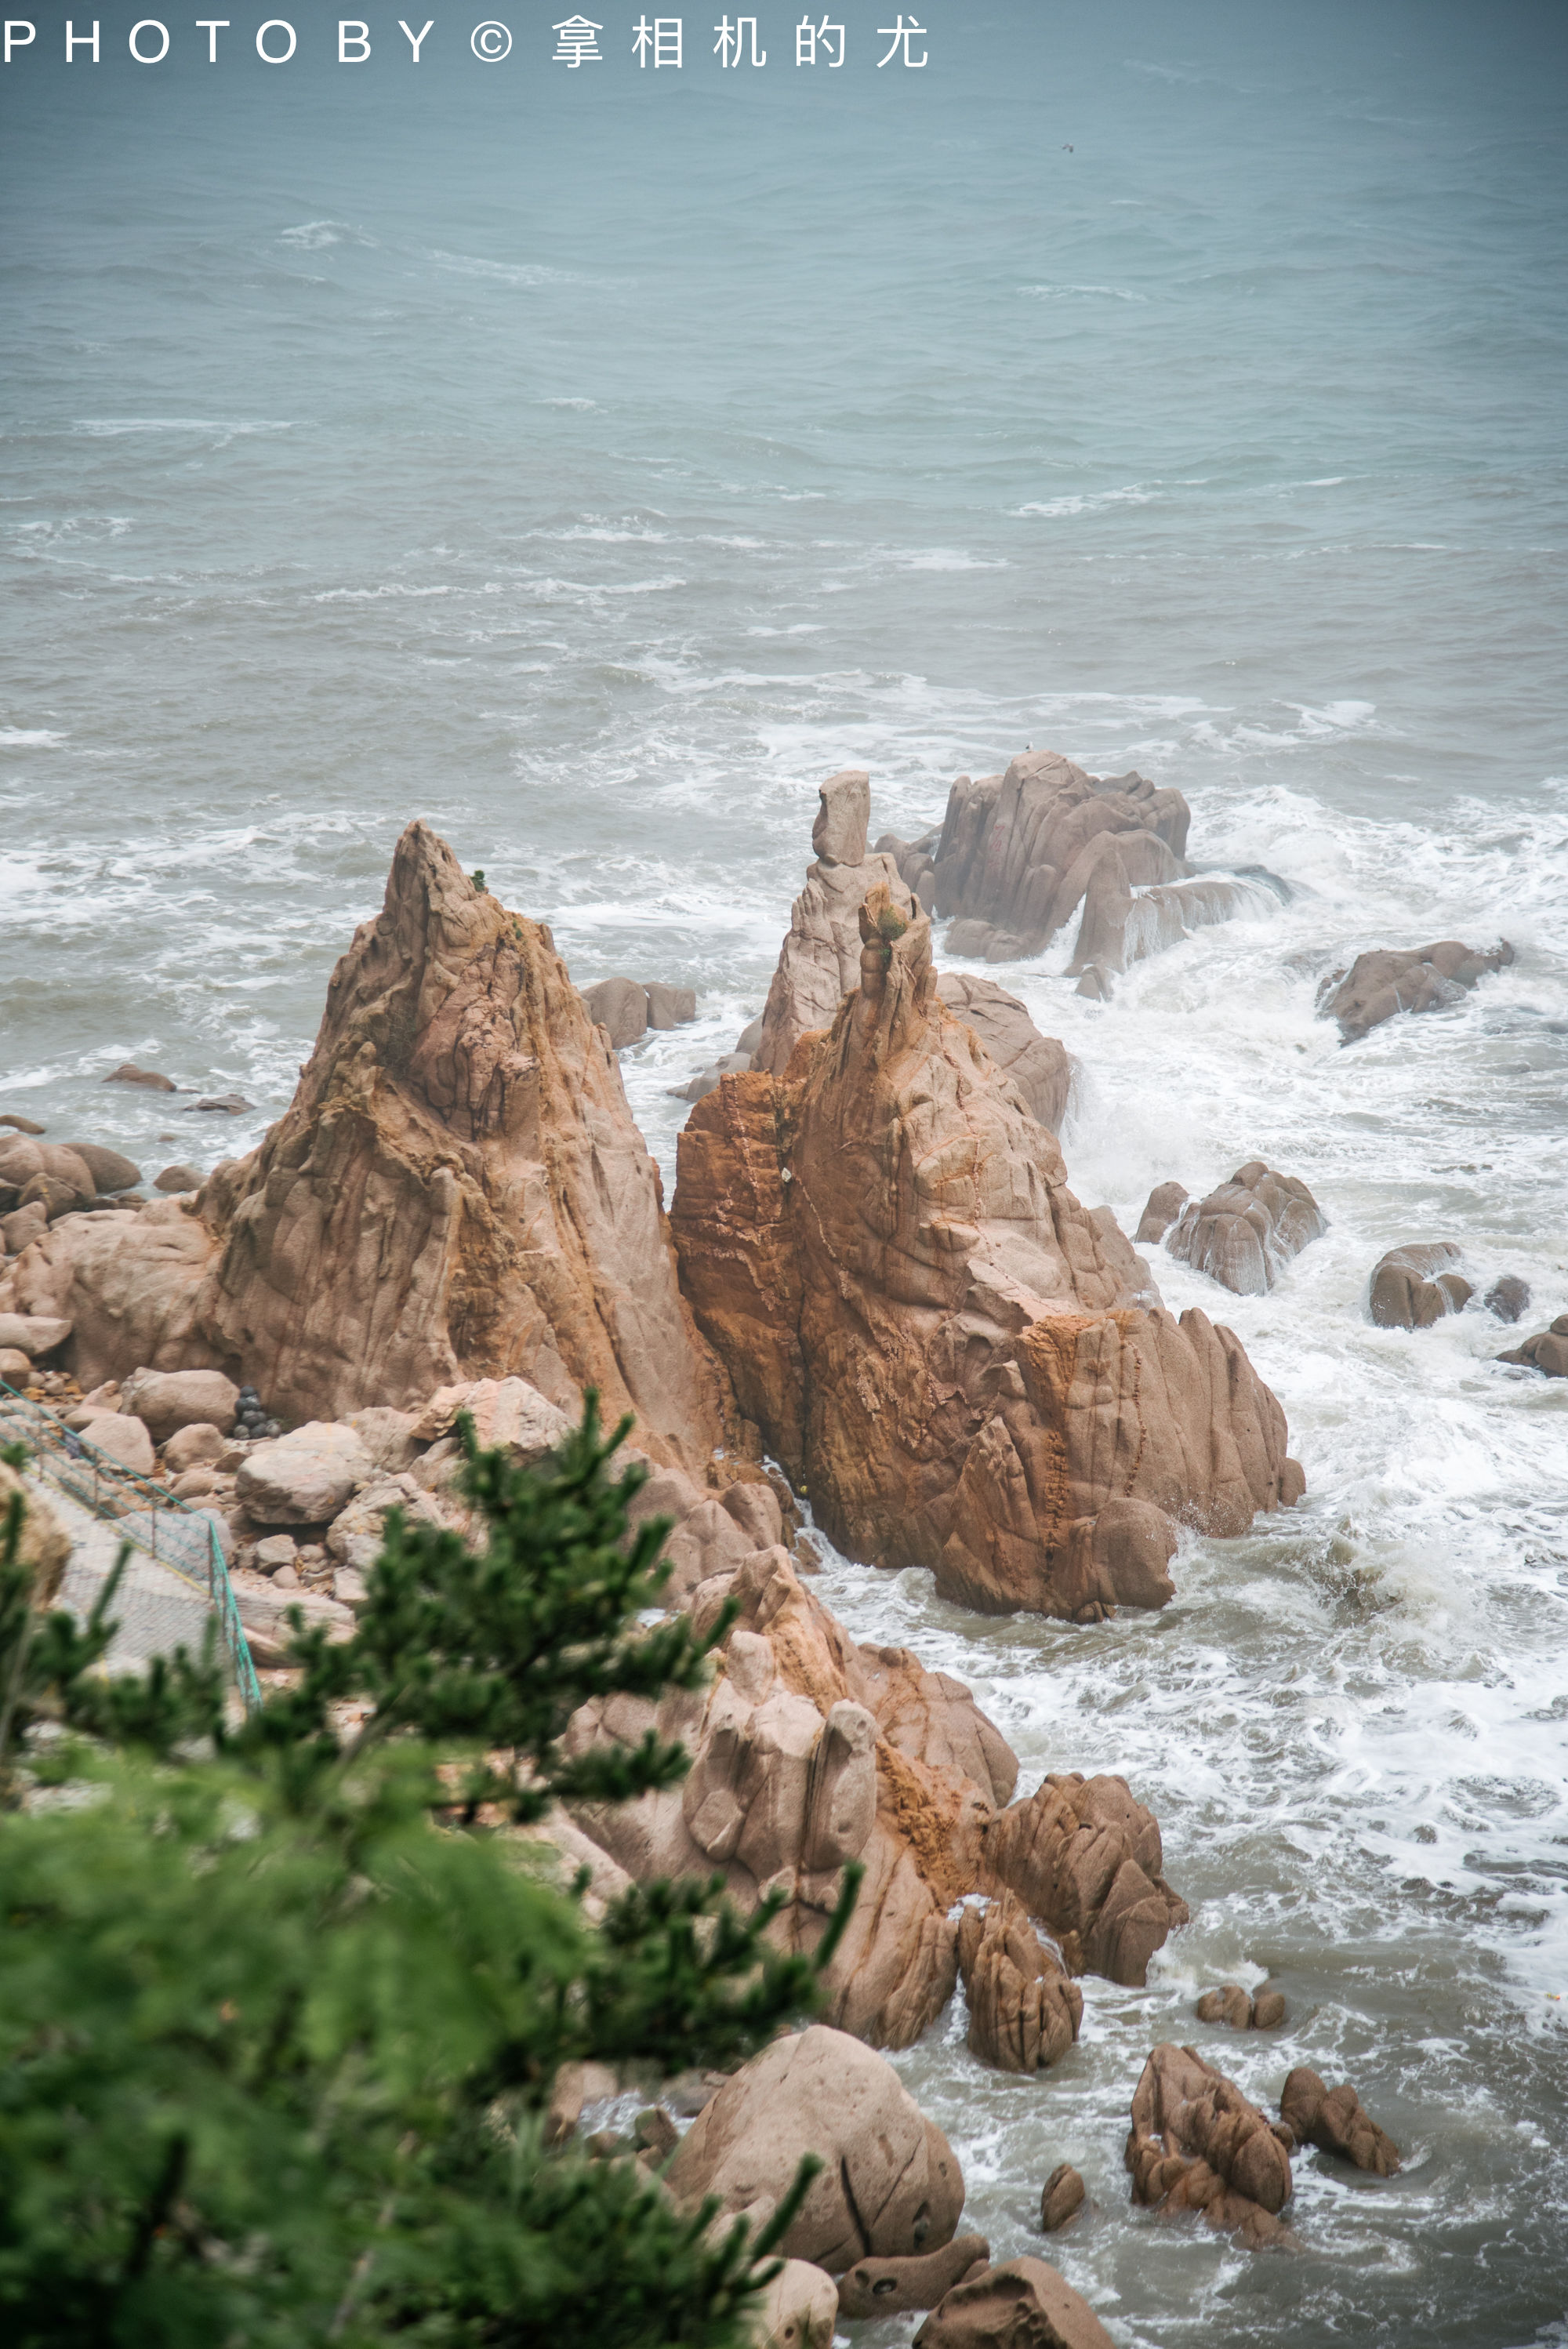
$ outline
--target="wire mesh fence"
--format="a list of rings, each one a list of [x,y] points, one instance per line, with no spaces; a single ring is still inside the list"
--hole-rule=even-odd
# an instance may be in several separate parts
[[[121,1465],[48,1410],[0,1379],[0,1442],[23,1444],[31,1456],[32,1471],[60,1497],[74,1547],[60,1596],[79,1614],[89,1609],[126,1542],[133,1551],[112,1607],[119,1629],[108,1656],[111,1664],[130,1665],[181,1646],[199,1653],[209,1619],[213,1619],[238,1691],[248,1709],[260,1704],[259,1685],[215,1526],[209,1516],[191,1508],[160,1484]]]

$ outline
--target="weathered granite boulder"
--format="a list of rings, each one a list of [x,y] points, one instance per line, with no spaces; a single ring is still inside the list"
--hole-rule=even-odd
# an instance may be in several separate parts
[[[989,2263],[989,2244],[985,2237],[970,2234],[957,2237],[936,2251],[903,2258],[868,2257],[855,2261],[838,2280],[838,2315],[848,2321],[861,2321],[934,2308],[958,2282]]]
[[[165,1167],[154,1179],[153,1187],[157,1192],[166,1194],[190,1194],[199,1191],[204,1179],[200,1171],[184,1163],[177,1163]]]
[[[621,1049],[640,1041],[649,1026],[647,992],[636,982],[623,977],[611,977],[583,990],[582,999],[593,1024],[603,1029],[613,1048]]]
[[[33,1360],[42,1358],[63,1345],[71,1333],[72,1325],[68,1319],[15,1312],[0,1312],[0,1347],[16,1350]]]
[[[1485,1308],[1498,1319],[1507,1323],[1517,1323],[1529,1306],[1531,1292],[1528,1283],[1517,1275],[1505,1274],[1496,1278],[1488,1288],[1483,1300]]]
[[[337,1423],[308,1423],[281,1437],[254,1444],[241,1463],[236,1475],[236,1497],[253,1521],[271,1526],[325,1523],[336,1517],[358,1490],[371,1482],[375,1472],[368,1454],[355,1430]]]
[[[696,1015],[696,997],[694,989],[671,986],[665,982],[655,981],[645,983],[644,990],[646,999],[648,1028],[662,1032],[694,1020]]]
[[[1047,2178],[1041,2193],[1040,2220],[1042,2230],[1048,2233],[1061,2230],[1078,2212],[1086,2199],[1086,2188],[1081,2174],[1068,2163],[1059,2164]]]
[[[1150,1193],[1134,1236],[1136,1246],[1158,1245],[1178,1220],[1189,1198],[1185,1186],[1175,1181],[1169,1181],[1156,1186]]]
[[[844,1863],[858,1858],[866,1871],[860,1899],[827,1975],[830,2019],[859,2037],[892,2047],[912,2044],[953,1994],[957,1971],[957,1927],[947,1915],[954,1901],[977,1886],[982,1828],[1013,1793],[1017,1765],[1006,1743],[957,1681],[926,1671],[903,1649],[857,1647],[799,1579],[781,1547],[723,1567],[689,1593],[686,1602],[700,1630],[733,1596],[741,1612],[722,1646],[720,1672],[711,1689],[651,1704],[624,1698],[583,1708],[568,1727],[567,1752],[640,1739],[649,1729],[688,1744],[694,1765],[682,1785],[623,1806],[575,1806],[573,1816],[584,1832],[635,1879],[724,1871],[731,1896],[748,1911],[769,1888],[791,1896],[773,1931],[784,1947],[814,1949],[838,1899]]]
[[[133,1063],[127,1062],[108,1073],[100,1081],[128,1083],[146,1089],[165,1092],[174,1092],[179,1089],[174,1081],[162,1073],[141,1069]]]
[[[1069,1972],[1095,1971],[1128,1987],[1143,1986],[1150,1959],[1175,1927],[1189,1921],[1189,1907],[1165,1881],[1159,1824],[1118,1776],[1048,1775],[1032,1796],[1013,1804],[982,1826],[981,1883],[1014,1892],[1028,1916],[1039,1919],[1057,1940]]]
[[[1113,2339],[1085,2301],[1051,2265],[1037,2259],[1023,2256],[989,2270],[954,2287],[914,2337],[916,2349],[1114,2349]]]
[[[1044,750],[1016,757],[1003,776],[959,779],[953,786],[935,859],[935,912],[969,916],[1016,936],[1025,952],[1037,951],[1071,916],[1088,884],[1093,862],[1079,863],[1099,834],[1152,833],[1181,871],[1191,813],[1180,792],[1159,790],[1136,773],[1106,781],[1094,778],[1058,754]]]
[[[199,1466],[214,1464],[226,1449],[226,1438],[216,1425],[204,1422],[196,1422],[188,1424],[169,1437],[163,1445],[166,1474],[176,1478]]]
[[[1134,892],[1133,884],[1150,861],[1114,837],[1107,840],[1089,877],[1078,935],[1068,975],[1098,974],[1098,987],[1078,991],[1103,994],[1105,980],[1145,958],[1174,946],[1196,929],[1237,917],[1275,910],[1280,901],[1277,893],[1257,881],[1212,874]]]
[[[993,1063],[1015,1083],[1033,1114],[1053,1133],[1058,1133],[1068,1105],[1074,1063],[1060,1042],[1039,1032],[1023,1004],[995,982],[970,974],[943,973],[937,980],[937,993],[951,1011],[975,1031]]]
[[[811,836],[817,860],[809,867],[805,886],[794,904],[764,1011],[761,1035],[752,1057],[752,1068],[782,1074],[802,1034],[830,1026],[844,994],[857,984],[861,947],[857,917],[869,890],[880,885],[887,889],[891,902],[913,915],[917,905],[891,856],[868,853],[869,775],[854,769],[836,775],[820,787],[820,807]]]
[[[1168,1251],[1239,1295],[1266,1294],[1285,1265],[1327,1228],[1326,1221],[1306,1185],[1301,1179],[1275,1174],[1261,1161],[1251,1161],[1200,1202],[1188,1202],[1165,1237]],[[1152,1195],[1145,1221],[1155,1203]]]
[[[1497,1358],[1501,1362],[1515,1366],[1534,1368],[1549,1377],[1568,1377],[1568,1314],[1557,1317],[1547,1330],[1524,1340],[1519,1347],[1504,1352]]]
[[[1357,2168],[1386,2178],[1394,2175],[1402,2165],[1398,2147],[1367,2115],[1353,2086],[1346,2082],[1330,2091],[1318,2075],[1305,2066],[1295,2068],[1286,2078],[1281,2100],[1282,2117],[1299,2143],[1312,2143],[1326,2151],[1351,2160]]]
[[[1001,2070],[1026,2073],[1046,2069],[1059,2060],[1076,2041],[1082,2016],[1082,1995],[1035,1930],[1021,1901],[1006,1890],[989,1901],[983,1911],[967,1906],[958,1927],[958,1959],[970,2013],[967,2044],[974,2054]]]
[[[935,854],[941,840],[942,826],[937,825],[910,843],[891,833],[881,836],[875,843],[875,854],[892,855],[903,882],[928,915],[934,910],[935,885]]]
[[[98,1185],[85,1158],[74,1148],[17,1134],[0,1138],[0,1208],[8,1211],[26,1202],[24,1195],[42,1178],[48,1178],[62,1190],[66,1203],[84,1205],[97,1195]]]
[[[796,2259],[785,2260],[748,2319],[751,2338],[757,2349],[831,2349],[839,2307],[839,2296],[832,2278],[814,2263]]]
[[[151,1434],[143,1421],[136,1415],[105,1413],[95,1414],[86,1433],[86,1442],[122,1467],[142,1476],[150,1476],[155,1464],[155,1449]]]
[[[944,2135],[923,2113],[883,2058],[841,2031],[815,2025],[779,2039],[734,2075],[695,2120],[665,2173],[669,2192],[687,2206],[717,2195],[723,2211],[769,2216],[789,2187],[802,2155],[814,2151],[825,2160],[780,2248],[836,2275],[868,2255],[904,2257],[934,2251],[954,2238],[964,2200],[963,2173]]]
[[[574,1422],[523,1378],[511,1377],[459,1382],[440,1387],[411,1418],[407,1433],[412,1444],[431,1444],[453,1431],[459,1414],[466,1413],[472,1421],[475,1439],[480,1449],[507,1448],[521,1465],[531,1467],[556,1448],[571,1432]]]
[[[1225,2076],[1203,2062],[1195,2050],[1167,2044],[1155,2047],[1146,2064],[1132,2102],[1132,2124],[1125,2156],[1136,2200],[1169,2211],[1199,2210],[1212,2227],[1234,2231],[1250,2248],[1264,2248],[1293,2240],[1278,2215],[1291,2197],[1290,2146],[1259,2109]]]
[[[1301,1474],[1286,1458],[1284,1414],[1233,1335],[1191,1309],[1179,1322],[1149,1302],[1148,1272],[1108,1214],[1089,1214],[1070,1193],[1056,1142],[936,991],[927,920],[878,888],[861,908],[861,988],[841,1005],[830,1032],[800,1045],[784,1079],[760,1071],[728,1078],[694,1111],[680,1138],[673,1221],[684,1288],[748,1414],[841,1547],[885,1564],[930,1566],[943,1594],[990,1612],[1024,1608],[1090,1621],[1121,1599],[1150,1604],[1148,1526],[1118,1526],[1097,1543],[1093,1521],[1123,1499],[1215,1533],[1241,1533],[1256,1512],[1298,1497]]]
[[[133,1187],[141,1181],[140,1171],[133,1162],[121,1154],[101,1145],[75,1142],[61,1146],[75,1154],[88,1167],[97,1195],[109,1196]]]
[[[1318,1013],[1337,1019],[1343,1043],[1358,1040],[1375,1027],[1400,1011],[1422,1012],[1440,1009],[1461,1000],[1480,978],[1512,964],[1515,950],[1505,940],[1492,950],[1473,949],[1458,941],[1444,941],[1414,950],[1376,949],[1358,955],[1347,972],[1342,968],[1324,980],[1318,991]]]
[[[1473,1293],[1472,1285],[1455,1269],[1462,1257],[1456,1244],[1440,1242],[1408,1244],[1388,1251],[1375,1267],[1369,1285],[1368,1305],[1371,1319],[1378,1327],[1415,1330],[1429,1327],[1450,1313],[1460,1312]]]
[[[1285,2017],[1285,2002],[1283,1993],[1264,1988],[1254,1996],[1239,1984],[1228,1984],[1201,1995],[1195,2009],[1199,2021],[1239,2030],[1279,2028]]]
[[[220,1371],[194,1370],[168,1372],[139,1368],[122,1382],[121,1409],[140,1415],[160,1448],[182,1428],[197,1424],[208,1425],[225,1435],[233,1428],[238,1405],[239,1389]]]
[[[385,1541],[385,1520],[391,1507],[399,1508],[407,1523],[438,1526],[448,1521],[434,1499],[407,1474],[375,1478],[354,1495],[329,1526],[325,1543],[333,1558],[357,1573],[366,1575],[379,1555]]]
[[[70,1216],[34,1237],[0,1279],[0,1309],[65,1319],[72,1325],[61,1359],[86,1390],[141,1366],[165,1370],[212,1365],[214,1351],[197,1328],[203,1288],[215,1252],[213,1236],[181,1199],[161,1198],[133,1213]]]

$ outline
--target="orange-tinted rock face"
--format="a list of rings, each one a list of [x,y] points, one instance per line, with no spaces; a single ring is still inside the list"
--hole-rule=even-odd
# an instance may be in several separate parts
[[[1154,1302],[1139,1259],[1109,1216],[1087,1212],[1068,1190],[1058,1146],[935,989],[928,921],[875,888],[861,906],[861,979],[825,1034],[803,1036],[783,1078],[758,1071],[727,1077],[695,1111],[681,1138],[674,1226],[683,1283],[701,1327],[731,1372],[739,1400],[833,1537],[859,1557],[933,1568],[945,1593],[995,1612],[1024,1607],[1090,1620],[1118,1600],[1150,1604],[1175,1536],[1161,1516],[1234,1534],[1280,1498],[1285,1447],[1284,1418],[1232,1335],[1191,1311],[1179,1323]]]
[[[201,1207],[222,1246],[201,1316],[216,1354],[237,1361],[283,1415],[329,1417],[371,1404],[409,1405],[452,1381],[519,1373],[573,1413],[583,1387],[598,1387],[607,1420],[634,1409],[644,1445],[697,1469],[725,1440],[722,1384],[676,1288],[656,1172],[626,1107],[616,1061],[596,1031],[548,934],[470,883],[444,843],[418,823],[398,842],[381,915],[360,929],[334,973],[319,1038],[290,1109],[251,1156],[218,1169]]]

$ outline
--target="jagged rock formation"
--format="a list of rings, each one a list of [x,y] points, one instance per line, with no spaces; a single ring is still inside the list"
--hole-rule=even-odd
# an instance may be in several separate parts
[[[1199,1202],[1187,1204],[1164,1238],[1169,1252],[1237,1294],[1266,1294],[1280,1271],[1303,1248],[1326,1230],[1326,1221],[1305,1182],[1273,1172],[1260,1160],[1241,1166],[1229,1180]],[[1156,1218],[1167,1186],[1161,1186],[1150,1197],[1139,1228],[1141,1236]]]
[[[871,780],[865,771],[845,770],[820,788],[820,808],[811,833],[816,860],[808,869],[805,886],[795,901],[764,1011],[761,1035],[751,1060],[753,1068],[782,1074],[801,1035],[830,1026],[843,995],[857,983],[860,954],[858,911],[868,892],[880,884],[906,915],[915,911],[915,901],[891,855],[867,853]]]
[[[1375,1267],[1369,1285],[1368,1309],[1376,1326],[1413,1330],[1429,1327],[1449,1314],[1461,1311],[1473,1293],[1472,1285],[1456,1269],[1462,1253],[1455,1244],[1439,1242],[1407,1244],[1387,1252]]]
[[[673,1223],[685,1288],[748,1413],[833,1538],[862,1558],[931,1567],[944,1594],[991,1612],[1025,1608],[1091,1620],[1119,1600],[1149,1605],[1174,1543],[1173,1519],[1231,1534],[1302,1490],[1301,1472],[1286,1460],[1284,1415],[1233,1336],[1191,1309],[1179,1323],[1149,1299],[1147,1272],[1107,1211],[1088,1214],[1068,1191],[1057,1145],[936,991],[926,916],[906,914],[885,888],[872,891],[861,911],[861,983],[825,1034],[799,1049],[784,1080],[760,1071],[728,1077],[695,1110],[682,1135]]]
[[[858,1858],[867,1870],[861,1897],[828,1975],[830,2021],[863,2039],[894,2047],[911,2044],[951,1997],[957,1973],[957,1930],[946,1911],[978,1879],[981,1830],[1012,1795],[1017,1766],[1009,1748],[958,1682],[924,1671],[905,1650],[858,1647],[800,1581],[782,1547],[770,1547],[707,1577],[685,1600],[699,1627],[711,1622],[727,1596],[739,1599],[742,1612],[723,1646],[720,1675],[710,1690],[647,1705],[626,1698],[582,1710],[570,1726],[568,1752],[641,1736],[648,1727],[686,1742],[696,1758],[683,1785],[616,1809],[581,1806],[573,1814],[585,1833],[635,1878],[725,1870],[732,1895],[749,1910],[766,1888],[783,1885],[792,1895],[774,1930],[784,1946],[814,1949],[837,1900],[844,1863]]]
[[[935,885],[935,856],[943,833],[939,824],[910,843],[891,833],[880,836],[875,844],[876,854],[891,855],[905,885],[929,916],[934,907]]]
[[[1173,878],[1183,867],[1190,812],[1181,793],[1158,788],[1136,774],[1101,781],[1056,752],[1041,751],[1016,757],[1003,776],[957,779],[951,791],[935,860],[935,912],[965,916],[1016,937],[1021,952],[1036,952],[1070,918],[1088,886],[1099,858],[1095,844],[1102,834],[1148,834],[1163,849],[1128,841],[1121,850],[1127,877],[1152,881]]]
[[[1289,2130],[1279,2132],[1226,2076],[1203,2062],[1195,2050],[1165,2044],[1151,2051],[1135,2093],[1125,2157],[1137,2201],[1170,2211],[1197,2209],[1216,2228],[1234,2230],[1253,2249],[1292,2240],[1279,2214],[1292,2193]]]
[[[1556,1318],[1547,1330],[1524,1340],[1519,1347],[1504,1352],[1496,1359],[1501,1362],[1514,1366],[1535,1368],[1549,1377],[1568,1377],[1568,1313]]]
[[[1005,1891],[980,1910],[967,1906],[959,1925],[958,1960],[970,2013],[967,2044],[975,2055],[1003,2070],[1027,2074],[1053,2065],[1076,2041],[1082,2016],[1082,1996],[1035,1930],[1020,1900]]]
[[[1331,2091],[1316,2073],[1304,2066],[1294,2069],[1286,2079],[1281,2099],[1282,2117],[1299,2143],[1310,2143],[1353,2162],[1357,2168],[1386,2178],[1393,2175],[1402,2167],[1398,2147],[1368,2117],[1352,2085],[1345,2082]]]
[[[1175,1927],[1189,1920],[1188,1907],[1162,1878],[1162,1845],[1158,1823],[1118,1776],[1048,1775],[1031,1798],[1012,1805],[982,1829],[981,1881],[1012,1890],[1028,1916],[1039,1919],[1057,1940],[1069,1972],[1093,1971],[1126,1986],[1143,1986],[1149,1960]]]
[[[835,2275],[867,2255],[903,2258],[934,2251],[953,2240],[965,2199],[960,2164],[940,2129],[923,2114],[885,2060],[840,2032],[819,2025],[780,2038],[739,2070],[700,2113],[665,2170],[665,2185],[680,2204],[696,2207],[712,2194],[726,2213],[750,2212],[761,2224],[785,2197],[802,2156],[816,2152],[824,2161],[779,2248]]]
[[[1413,951],[1377,949],[1359,954],[1347,972],[1341,967],[1323,981],[1318,992],[1318,1013],[1337,1019],[1343,1043],[1357,1040],[1399,1011],[1424,1012],[1457,1003],[1484,976],[1512,964],[1515,950],[1505,940],[1491,951],[1468,947],[1460,941],[1442,941]]]
[[[607,1421],[634,1410],[644,1445],[701,1474],[715,1454],[745,1448],[721,1376],[696,1333],[676,1288],[656,1170],[629,1112],[616,1064],[543,928],[472,885],[446,844],[418,822],[397,843],[381,915],[361,926],[333,975],[319,1037],[289,1110],[252,1154],[219,1167],[195,1202],[161,1200],[136,1215],[69,1217],[26,1252],[0,1288],[0,1303],[73,1319],[67,1361],[85,1384],[135,1370],[213,1366],[257,1382],[286,1419],[334,1419],[368,1404],[405,1405],[453,1381],[521,1374],[574,1415],[583,1389],[597,1386]]]
[[[1034,1115],[1054,1133],[1058,1133],[1069,1102],[1074,1062],[1058,1040],[1044,1036],[1035,1026],[1025,1006],[993,980],[968,974],[942,973],[936,988],[944,1005],[975,1031],[991,1060],[1016,1085]]]

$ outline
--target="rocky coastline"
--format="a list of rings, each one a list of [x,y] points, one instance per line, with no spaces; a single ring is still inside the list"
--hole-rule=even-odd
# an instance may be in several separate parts
[[[1027,1611],[1086,1628],[1171,1601],[1182,1529],[1231,1537],[1304,1495],[1283,1408],[1223,1321],[1164,1308],[1150,1252],[1161,1248],[1232,1294],[1263,1294],[1328,1220],[1302,1181],[1252,1160],[1200,1200],[1162,1183],[1132,1237],[1071,1191],[1058,1136],[1075,1081],[1069,1058],[993,979],[937,968],[937,952],[1000,963],[1078,927],[1070,972],[1089,999],[1192,927],[1280,901],[1273,875],[1192,868],[1186,802],[1134,774],[1105,781],[1047,751],[954,786],[943,823],[913,842],[870,837],[870,776],[846,769],[823,784],[808,871],[759,1021],[693,1084],[671,1201],[628,1108],[616,1050],[692,1015],[679,989],[615,978],[580,992],[544,924],[509,909],[420,822],[398,840],[380,914],[358,928],[330,979],[320,1031],[290,1107],[255,1150],[209,1173],[170,1165],[143,1196],[135,1163],[93,1143],[56,1143],[17,1113],[0,1122],[0,1377],[53,1409],[74,1434],[210,1516],[258,1665],[286,1673],[291,1614],[346,1634],[388,1510],[467,1529],[457,1417],[527,1464],[552,1451],[592,1390],[651,1472],[637,1506],[670,1522],[667,1602],[707,1629],[735,1602],[709,1686],[652,1704],[620,1697],[573,1718],[571,1746],[678,1737],[693,1757],[682,1785],[624,1807],[555,1813],[545,1836],[593,1888],[717,1871],[744,1909],[778,1894],[780,1946],[815,1949],[853,1862],[864,1872],[854,1915],[828,1971],[828,2018],[721,2080],[666,2085],[635,2145],[612,2142],[684,2203],[770,2214],[806,2150],[828,2161],[786,2240],[765,2337],[824,2349],[838,2323],[927,2309],[926,2349],[1014,2339],[1088,2345],[1111,2337],[1052,2266],[965,2236],[959,2161],[878,2051],[911,2047],[963,1991],[971,2053],[1003,2074],[1048,2072],[1078,2041],[1086,1977],[1133,1987],[1190,1910],[1165,1877],[1160,1824],[1119,1775],[1055,1773],[1020,1796],[1018,1759],[966,1687],[901,1646],[858,1643],[819,1599],[804,1516],[868,1564],[929,1569],[943,1599],[987,1615]],[[1247,2249],[1291,2249],[1292,2164],[1305,2147],[1387,2178],[1400,2155],[1347,2085],[1290,2069],[1274,2121],[1197,2048],[1160,2044],[1128,2092],[1130,2202],[1224,2230]],[[1387,1019],[1439,1010],[1513,957],[1454,944],[1361,954],[1322,990],[1347,1046]],[[1530,1299],[1504,1276],[1480,1299],[1451,1243],[1422,1234],[1368,1268],[1367,1320],[1416,1332],[1466,1309],[1517,1323]],[[1277,2029],[1284,2001],[1228,1984],[1197,2003],[1205,2029]],[[1568,1376],[1568,1333],[1560,1321],[1497,1357],[1518,1377]],[[1086,2223],[1083,2180],[1065,2163],[1041,2181],[1042,2234]],[[563,2139],[619,2083],[562,2080],[554,2116]]]

